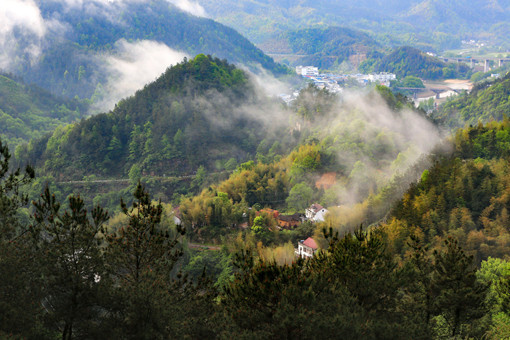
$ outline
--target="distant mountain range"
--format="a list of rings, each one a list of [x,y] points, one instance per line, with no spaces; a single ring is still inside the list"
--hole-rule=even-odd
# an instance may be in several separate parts
[[[432,48],[450,48],[460,44],[461,39],[469,38],[489,40],[499,43],[508,43],[506,38],[510,29],[510,3],[506,0],[480,0],[470,1],[454,0],[450,1],[428,0],[393,0],[387,1],[373,0],[351,1],[316,0],[287,1],[267,0],[263,1],[243,0],[198,0],[208,15],[222,23],[232,26],[256,43],[261,43],[282,33],[307,26],[324,26],[339,25],[352,27],[369,31],[387,43],[420,45]]]
[[[21,2],[15,7],[6,9],[9,16],[9,9],[23,17],[21,21],[14,21],[4,24],[8,30],[0,35],[0,43],[5,41],[0,58],[0,67],[24,78],[26,82],[36,84],[56,94],[71,98],[77,95],[82,98],[91,98],[98,102],[108,97],[110,105],[156,78],[170,65],[181,61],[185,56],[192,57],[200,53],[208,54],[256,69],[261,68],[277,74],[284,73],[285,70],[233,29],[206,18],[198,17],[186,12],[164,0],[156,0],[148,2],[128,1],[86,1],[41,0],[34,2]],[[128,83],[126,91],[119,91],[120,82]]]

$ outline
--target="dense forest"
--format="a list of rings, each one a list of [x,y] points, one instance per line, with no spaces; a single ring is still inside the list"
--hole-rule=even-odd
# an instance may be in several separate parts
[[[378,192],[397,172],[403,172],[424,153],[433,147],[427,140],[431,136],[438,138],[438,131],[421,110],[416,110],[408,99],[383,87],[372,88],[360,95],[352,94],[341,100],[336,96],[312,86],[304,89],[295,102],[288,106],[263,94],[245,73],[218,59],[200,55],[168,69],[166,73],[130,98],[121,101],[111,113],[101,114],[57,130],[53,134],[18,147],[16,164],[28,162],[35,165],[42,179],[34,181],[38,190],[31,190],[35,198],[44,181],[65,183],[53,188],[66,195],[77,190],[65,185],[70,180],[84,181],[84,190],[93,179],[129,179],[132,186],[139,177],[159,197],[178,205],[215,183],[230,176],[231,184],[221,184],[194,198],[188,211],[197,211],[196,206],[204,207],[203,200],[214,200],[218,192],[226,192],[243,213],[256,203],[290,213],[303,212],[307,204],[318,202],[327,206],[362,201],[371,192]],[[91,190],[88,195],[109,208],[119,199],[118,187],[114,187],[111,194],[105,193],[103,187],[100,192]],[[206,225],[202,217],[188,217],[190,223],[214,229],[214,238],[225,233],[220,224]],[[242,223],[240,219],[222,215],[234,225]],[[323,176],[330,179],[330,184],[325,187],[318,184]],[[266,185],[277,185],[266,193]],[[269,178],[279,178],[278,183],[273,183]],[[254,180],[249,184],[233,183]],[[221,189],[232,185],[238,189]]]
[[[131,170],[142,173],[151,172],[160,176],[192,173],[201,165],[210,170],[214,169],[215,161],[223,159],[245,160],[248,154],[254,155],[257,146],[267,132],[257,128],[260,124],[255,117],[251,117],[246,107],[258,103],[256,91],[244,72],[221,60],[203,55],[199,55],[193,59],[185,61],[169,69],[156,81],[139,90],[136,95],[119,102],[112,112],[94,116],[75,124],[60,128],[44,138],[32,141],[18,152],[27,156],[37,166],[49,173],[61,174],[67,178],[81,179],[84,175],[115,176],[127,175]],[[264,107],[260,107],[260,116]]]
[[[0,269],[2,273],[0,304],[9,313],[0,319],[0,334],[39,339],[90,337],[94,338],[243,337],[247,338],[344,336],[354,339],[460,338],[479,337],[498,339],[509,336],[507,243],[510,131],[509,121],[466,128],[437,146],[430,140],[441,141],[439,130],[425,113],[417,109],[409,99],[382,86],[338,97],[313,86],[303,89],[297,99],[288,106],[267,99],[245,73],[224,61],[203,54],[168,69],[161,77],[118,105],[114,110],[56,130],[53,134],[17,148],[16,165],[32,160],[36,169],[15,170],[8,148],[1,145],[0,190]],[[130,177],[130,187],[116,192],[117,202],[109,213],[99,200],[59,188],[51,177],[86,179],[92,175]],[[183,195],[162,200],[154,201],[147,188],[162,190],[154,179],[196,171]],[[301,214],[313,203],[321,203],[329,209],[324,221],[308,221],[283,229],[274,217]],[[295,243],[312,236],[320,248],[309,260],[295,258]],[[206,176],[215,171],[227,171],[228,177],[222,181]],[[203,126],[211,117],[226,123]]]
[[[509,263],[492,257],[476,266],[481,259],[474,260],[451,235],[435,245],[421,235],[432,235],[432,229],[423,223],[424,232],[410,232],[397,241],[394,223],[367,231],[360,228],[340,235],[333,230],[324,232],[327,248],[308,260],[293,260],[282,265],[260,255],[258,246],[250,247],[249,233],[244,244],[233,241],[226,279],[215,285],[206,271],[189,276],[183,270],[195,268],[197,259],[183,267],[182,260],[186,253],[185,231],[171,222],[162,204],[154,202],[141,184],[136,185],[131,206],[120,201],[121,213],[112,217],[99,205],[88,211],[79,195],[67,197],[69,209],[64,209],[48,188],[32,204],[30,225],[23,223],[16,211],[29,203],[20,186],[33,180],[34,172],[30,167],[9,174],[9,150],[1,145],[0,195],[1,205],[0,269],[2,273],[0,301],[3,311],[0,326],[0,335],[41,339],[93,337],[147,339],[175,337],[209,338],[239,336],[248,338],[345,336],[354,339],[385,339],[479,337],[498,339],[508,336],[509,304],[507,293]],[[457,157],[486,157],[487,161],[504,156],[508,149],[494,145],[493,152],[479,154],[481,147],[492,146],[483,136],[495,130],[508,132],[508,123],[459,132],[454,144],[459,147]],[[395,218],[409,218],[409,228],[425,221],[413,218],[415,204],[406,202],[428,193],[445,178],[449,178],[459,170],[441,163],[429,171],[394,211]],[[484,213],[473,199],[457,197],[452,204],[448,188],[439,214],[458,209],[470,209],[481,216],[501,219],[507,202],[491,199],[495,207]],[[470,170],[474,180],[492,183],[479,187],[478,197],[497,188],[498,175],[486,175],[492,170],[485,165],[460,164]],[[467,228],[476,233],[477,227],[459,214],[459,228],[452,225],[450,234],[457,236]],[[499,228],[482,220],[488,233]],[[465,182],[462,177],[451,182],[452,188]],[[397,244],[405,245],[406,249],[399,258],[393,255],[401,251]]]
[[[454,152],[446,157],[439,157],[434,165],[423,173],[420,181],[412,186],[395,206],[389,217],[389,222],[383,227],[388,229],[397,251],[404,252],[405,244],[404,239],[411,235],[419,236],[425,243],[435,248],[439,247],[445,238],[449,236],[457,239],[464,249],[473,256],[478,263],[491,257],[504,258],[508,255],[508,211],[510,207],[508,197],[509,184],[510,128],[509,120],[499,123],[494,122],[485,126],[481,124],[458,131],[454,138]]]
[[[457,1],[303,1],[297,5],[287,1],[122,1],[14,0],[1,7],[0,40],[0,64],[16,74],[0,73],[0,339],[325,339],[510,339],[510,116],[510,75],[475,84],[474,89],[426,112],[397,88],[424,88],[423,81],[457,77],[481,80],[489,74],[473,74],[464,64],[448,64],[421,51],[457,47],[460,39],[482,38],[494,41],[504,33],[508,6],[497,0],[487,6],[480,0],[467,5]],[[274,46],[320,68],[341,70],[361,62],[361,72],[394,72],[399,78],[388,87],[380,85],[344,88],[336,94],[304,82],[297,88],[281,81],[295,76],[233,30],[203,16],[219,17],[234,25],[243,19],[245,31]],[[124,88],[123,71],[134,84],[146,73],[151,75],[145,86],[120,101],[111,94],[112,86]],[[110,109],[101,111],[99,102],[117,103]],[[152,78],[160,65],[168,68],[156,78]]]

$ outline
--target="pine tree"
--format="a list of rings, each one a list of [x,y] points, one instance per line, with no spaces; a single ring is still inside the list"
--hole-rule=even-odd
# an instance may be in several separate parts
[[[100,248],[102,241],[100,237],[101,230],[108,218],[108,213],[99,207],[93,208],[90,219],[81,197],[69,196],[69,210],[61,212],[60,205],[47,186],[39,201],[33,203],[35,207],[34,218],[35,222],[30,231],[33,237],[33,244],[39,253],[38,264],[42,272],[44,298],[41,303],[46,311],[46,320],[50,328],[59,330],[63,340],[72,339],[76,337],[93,337],[102,308],[99,303],[102,290],[109,285]]]
[[[171,288],[174,283],[170,276],[174,265],[183,252],[178,246],[179,237],[184,232],[177,228],[177,232],[160,226],[163,211],[161,203],[155,205],[139,181],[134,193],[135,202],[129,208],[121,200],[121,209],[128,218],[128,224],[116,230],[111,230],[106,236],[107,243],[106,258],[110,273],[117,287],[116,298],[119,303],[114,318],[123,337],[142,339],[165,338],[172,332],[166,326],[169,320],[165,318],[171,305]]]
[[[459,246],[457,241],[450,237],[445,240],[445,252],[434,251],[434,259],[432,277],[432,286],[434,297],[433,307],[436,315],[442,315],[445,319],[449,327],[451,338],[465,333],[462,326],[471,326],[474,322],[486,313],[484,303],[487,291],[487,287],[479,283],[476,279],[476,269],[473,264],[473,260],[472,256],[467,256]]]
[[[44,339],[44,331],[41,326],[40,319],[42,312],[42,307],[38,302],[41,298],[40,283],[38,279],[38,268],[35,264],[36,254],[26,242],[29,234],[23,231],[28,227],[21,223],[17,215],[19,208],[28,205],[28,196],[22,192],[22,186],[31,182],[34,177],[34,170],[28,166],[23,173],[20,169],[10,171],[9,163],[11,157],[8,147],[0,141],[0,312],[0,337],[11,335]]]
[[[432,288],[432,283],[431,278],[433,269],[432,265],[432,261],[429,254],[428,247],[423,246],[420,241],[416,236],[412,235],[408,244],[413,251],[407,262],[409,268],[407,282],[404,287],[406,293],[406,297],[402,302],[407,312],[406,317],[407,322],[417,327],[416,338],[427,339],[431,338],[430,326],[433,315],[433,302],[434,298]]]
[[[28,195],[21,193],[21,187],[26,184],[32,181],[35,176],[34,170],[28,165],[23,173],[19,168],[10,172],[9,164],[11,155],[7,146],[0,141],[0,240],[9,240],[13,238],[19,230],[19,224],[16,215],[19,208],[28,204]]]

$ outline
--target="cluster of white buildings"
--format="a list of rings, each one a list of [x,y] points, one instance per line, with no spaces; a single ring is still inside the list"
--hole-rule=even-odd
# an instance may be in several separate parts
[[[311,76],[319,76],[319,70],[317,67],[309,66],[297,66],[296,69],[296,73],[298,74],[306,77]]]
[[[389,86],[391,81],[397,79],[395,74],[385,72],[373,74],[345,74],[341,75],[335,74],[320,74],[318,68],[313,66],[296,66],[296,73],[304,77],[311,79],[318,88],[325,88],[334,93],[342,91],[342,84],[350,80],[354,80],[362,86],[368,85],[370,83],[376,83]]]
[[[478,48],[480,48],[485,46],[487,45],[483,42],[472,39],[468,40],[463,40],[460,42],[464,45],[472,46]]]
[[[310,66],[296,66],[296,72],[297,74],[309,79],[314,83],[314,85],[321,89],[326,89],[332,93],[341,93],[348,82],[357,86],[366,86],[372,83],[384,85],[389,87],[392,80],[396,80],[396,75],[392,73],[387,73],[385,72],[373,74],[320,74],[318,67]],[[281,94],[277,96],[286,103],[289,104],[298,97],[300,91],[296,91],[291,94]]]

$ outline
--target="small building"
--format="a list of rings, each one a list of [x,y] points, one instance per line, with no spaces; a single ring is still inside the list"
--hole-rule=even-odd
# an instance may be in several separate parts
[[[315,203],[310,206],[310,207],[306,209],[305,214],[307,219],[314,222],[322,222],[325,220],[325,216],[328,212],[329,211],[320,205],[320,204]]]
[[[319,204],[315,203],[305,210],[306,219],[307,218],[308,220],[312,220],[318,212],[322,209],[325,209]]]
[[[319,76],[319,70],[317,67],[309,66],[300,66],[296,67],[296,73],[303,76]]]
[[[280,215],[277,217],[277,221],[278,225],[281,229],[290,229],[294,228],[298,226],[303,222],[304,218],[305,217],[301,214],[298,213],[291,215]]]
[[[318,189],[322,188],[322,189],[326,190],[330,188],[334,185],[336,184],[336,173],[334,172],[330,172],[328,173],[324,173],[315,183],[315,187]]]
[[[321,209],[321,210],[316,213],[312,220],[315,222],[323,222],[325,221],[325,217],[328,212],[328,210],[324,208]]]
[[[256,216],[259,216],[263,213],[268,215],[275,219],[277,219],[279,215],[279,212],[276,210],[275,210],[268,208],[264,208],[256,212]]]
[[[373,74],[369,74],[368,76],[368,80],[371,82],[375,82],[388,83],[392,80],[394,80],[396,79],[396,75],[391,73],[381,72],[383,73]]]
[[[296,250],[296,254],[298,257],[305,258],[312,258],[318,249],[318,246],[313,238],[310,237],[305,240],[302,240],[298,242],[298,249]]]

